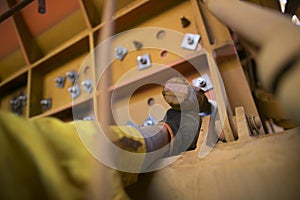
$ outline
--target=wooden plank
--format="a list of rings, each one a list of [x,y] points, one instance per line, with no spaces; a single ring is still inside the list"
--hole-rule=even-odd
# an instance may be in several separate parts
[[[207,8],[207,7],[202,4],[204,3],[199,2],[199,11],[201,14],[203,21],[202,26],[204,26],[208,37],[207,43],[205,44],[208,44],[204,46],[205,48],[211,46],[209,45],[217,46],[221,46],[231,41],[231,37],[230,36],[229,31],[226,26],[217,19]]]
[[[220,120],[220,124],[222,131],[221,137],[224,137],[227,142],[229,142],[234,141],[237,137],[236,133],[234,129],[232,129],[233,125],[232,118],[232,112],[227,96],[224,86],[224,84],[218,67],[215,62],[212,58],[211,55],[207,54],[208,58],[210,74],[214,87],[214,93],[216,97],[216,100],[218,108],[218,113]]]
[[[236,121],[236,125],[238,134],[238,139],[239,141],[246,140],[250,139],[251,132],[249,128],[247,120],[245,111],[243,107],[241,106],[242,107],[237,107],[235,108],[235,112],[236,118],[235,116]]]
[[[202,152],[200,152],[202,148],[203,145],[205,145],[204,143],[209,132],[209,123],[211,123],[211,116],[206,116],[202,119],[202,123],[200,129],[199,136],[197,142],[197,146],[195,150],[195,151],[199,152],[199,156],[201,156],[200,153]]]

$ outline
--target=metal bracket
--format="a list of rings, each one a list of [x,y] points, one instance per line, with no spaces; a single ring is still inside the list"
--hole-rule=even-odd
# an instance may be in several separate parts
[[[150,55],[149,53],[142,55],[137,57],[138,66],[139,70],[141,70],[147,68],[151,66]]]
[[[40,101],[40,103],[42,106],[43,110],[47,110],[51,108],[52,106],[52,98],[47,98],[49,99],[44,99]]]
[[[81,82],[81,84],[83,88],[86,92],[91,93],[93,89],[93,85],[92,80],[88,79],[86,80]]]
[[[200,35],[188,33],[184,36],[184,38],[181,44],[181,47],[189,50],[196,50],[196,49],[201,37],[200,36]]]
[[[74,70],[70,71],[72,72],[67,72],[66,75],[71,82],[73,84],[74,84],[76,80],[79,76],[79,74]]]
[[[55,82],[57,87],[59,88],[63,88],[65,84],[66,78],[64,77],[57,77],[56,79],[55,77]]]
[[[202,76],[192,80],[192,85],[201,89],[205,92],[206,92],[213,89],[213,86],[211,81],[208,75],[207,74],[203,74]]]
[[[123,61],[123,59],[127,53],[128,50],[125,48],[121,46],[120,46],[116,48],[114,54],[117,59],[121,61],[122,59]]]
[[[80,95],[80,89],[78,85],[79,84],[75,84],[74,86],[68,88],[68,90],[70,93],[72,99],[74,99]]]

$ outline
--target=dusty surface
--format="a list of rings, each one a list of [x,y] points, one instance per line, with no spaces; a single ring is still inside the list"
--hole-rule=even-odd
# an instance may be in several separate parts
[[[152,173],[142,174],[138,182],[129,188],[128,192],[133,199],[206,199],[300,199],[300,129],[296,129],[258,138],[250,138],[244,141],[237,141],[225,144],[218,144],[209,155],[199,160],[197,151],[186,152],[183,156],[171,165],[161,170]]]

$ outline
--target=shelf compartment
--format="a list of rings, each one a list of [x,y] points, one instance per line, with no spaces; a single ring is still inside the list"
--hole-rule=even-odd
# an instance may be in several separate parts
[[[36,40],[44,55],[50,54],[53,51],[62,44],[84,31],[86,28],[86,26],[82,12],[80,10],[76,10],[68,16],[63,20],[58,23],[48,30],[39,35]]]
[[[202,51],[197,53],[193,54],[187,59],[179,59],[173,62],[164,65],[160,64],[157,64],[147,69],[139,71],[138,69],[134,70],[131,70],[129,74],[124,78],[120,80],[117,84],[112,85],[109,89],[110,92],[116,92],[119,97],[125,96],[135,89],[138,85],[142,86],[148,83],[163,83],[169,79],[175,76],[184,76],[187,80],[191,82],[195,78],[201,76],[200,72],[203,74],[208,72],[208,65],[206,55]]]
[[[0,83],[3,82],[5,82],[18,74],[22,73],[23,71],[28,69],[28,68],[25,62],[21,49],[17,49],[17,50],[2,59],[0,59]]]
[[[112,109],[111,109],[113,113],[114,119],[117,125],[126,125],[129,121],[139,126],[143,124],[150,115],[157,121],[161,121],[166,111],[171,107],[164,101],[162,94],[161,96],[162,86],[158,84],[149,83],[151,84],[145,84],[133,91],[127,91],[127,95],[122,95],[121,98],[118,94],[112,95]],[[148,103],[150,100],[153,101],[154,105]]]
[[[27,68],[25,59],[19,43],[18,42],[18,37],[14,27],[11,17],[0,23],[0,36],[1,34],[0,41],[1,45],[0,54],[0,83],[8,79],[16,74],[21,70],[23,70]],[[9,36],[10,37],[5,37],[5,36]]]
[[[41,63],[37,66],[31,69],[31,88],[30,92],[31,96],[30,107],[30,117],[54,110],[62,108],[68,106],[72,103],[72,99],[70,93],[67,89],[75,85],[65,76],[67,72],[75,71],[78,73],[84,60],[85,60],[89,53],[89,41],[88,36],[84,38],[68,48],[67,48],[58,54],[48,59]],[[75,83],[80,87],[81,91],[80,95],[75,98],[86,98],[89,94],[81,90],[80,79],[84,80],[93,75],[92,70],[92,66],[89,66],[90,70],[85,70],[86,74],[80,73],[79,77]],[[39,102],[43,99],[47,99],[52,97],[52,107],[48,110],[43,110]],[[55,79],[58,77],[65,77],[66,79],[64,86],[61,88],[56,86]]]
[[[87,28],[85,23],[83,14],[80,8],[78,1],[63,1],[53,0],[46,3],[46,12],[43,14],[38,13],[37,9],[38,7],[38,2],[36,1],[33,2],[18,13],[13,16],[14,22],[22,45],[25,51],[28,58],[28,62],[33,63],[49,53],[53,50],[58,46],[81,32]],[[9,0],[9,4],[12,6],[15,0]]]
[[[28,115],[27,104],[28,100],[27,83],[27,73],[24,73],[19,76],[11,81],[6,83],[6,84],[1,85],[0,90],[0,109],[6,111],[15,113],[22,116],[27,117]],[[14,109],[13,108],[12,104],[12,100],[16,100],[15,103],[19,103],[20,104],[15,104]],[[26,99],[21,100],[19,97],[24,95]]]
[[[195,78],[201,76],[201,74],[208,73],[208,64],[206,54],[205,54],[199,52],[188,59],[180,59],[167,65],[157,65],[141,71],[131,71],[128,76],[117,84],[110,87],[108,92],[112,94],[112,102],[115,121],[121,125],[125,125],[128,120],[139,125],[141,125],[148,116],[149,112],[151,111],[157,120],[161,120],[162,116],[169,107],[167,103],[163,99],[161,94],[162,86],[168,79],[175,77],[182,76],[191,82]],[[147,103],[150,98],[155,99],[156,107],[151,108]],[[102,95],[100,88],[96,94],[98,98],[97,103],[99,103],[100,95]]]

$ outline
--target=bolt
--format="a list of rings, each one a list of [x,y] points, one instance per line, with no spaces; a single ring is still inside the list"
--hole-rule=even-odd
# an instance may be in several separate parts
[[[56,79],[55,77],[55,82],[59,84],[63,83],[63,78],[61,77],[57,77]]]
[[[27,96],[24,95],[20,95],[18,98],[18,100],[22,103],[23,107],[25,104],[26,106]]]
[[[75,76],[76,75],[72,72],[67,72],[66,75],[67,76],[70,78],[74,78]]]
[[[192,36],[187,36],[187,40],[188,44],[192,45],[194,42],[194,40]]]
[[[84,117],[83,120],[88,121],[90,121],[94,119],[92,116],[86,116],[88,117]]]
[[[10,104],[13,105],[17,105],[18,104],[18,100],[10,100]]]
[[[69,89],[68,87],[68,91],[71,93],[76,93],[76,88],[72,87],[70,87]]]
[[[258,117],[251,115],[249,116],[248,117],[248,122],[252,130],[252,134],[254,135],[258,135],[260,131],[260,129],[262,125]]]
[[[140,63],[144,65],[147,64],[147,59],[144,57],[141,56],[138,58]]]
[[[119,47],[116,49],[116,54],[120,56],[123,54],[123,49]]]
[[[49,105],[49,101],[47,100],[42,100],[41,99],[40,104],[45,106]]]
[[[199,78],[198,82],[200,87],[205,87],[206,85],[206,83],[205,79],[201,78]]]
[[[82,86],[84,86],[88,88],[92,87],[91,86],[91,82],[87,81],[84,81],[80,84],[82,84]]]

